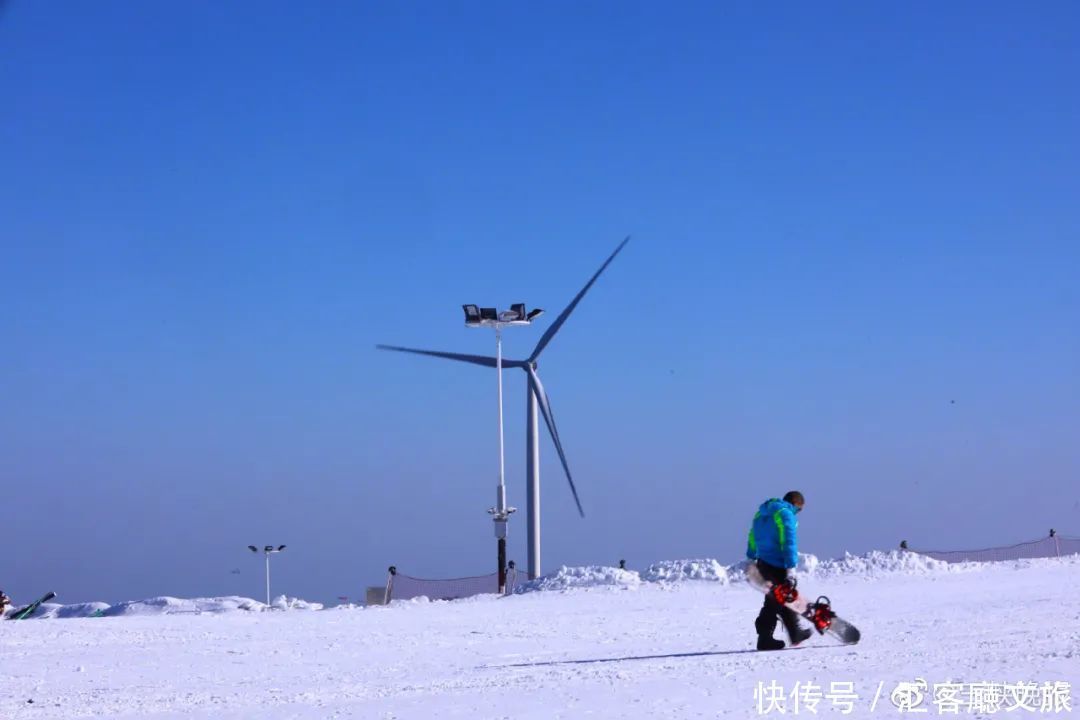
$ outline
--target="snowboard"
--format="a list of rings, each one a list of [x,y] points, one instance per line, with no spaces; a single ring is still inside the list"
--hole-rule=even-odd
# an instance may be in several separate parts
[[[56,597],[56,593],[50,591],[39,599],[27,606],[15,610],[10,613],[6,619],[11,620],[18,620],[30,617],[42,604],[51,600]]]
[[[797,591],[794,579],[782,585],[778,586],[764,578],[755,564],[750,564],[746,570],[747,578],[751,585],[767,594],[772,594],[779,603],[794,610],[798,615],[808,620],[819,634],[828,633],[844,644],[856,644],[862,635],[856,627],[833,612],[830,599],[822,595],[813,601],[809,601]]]

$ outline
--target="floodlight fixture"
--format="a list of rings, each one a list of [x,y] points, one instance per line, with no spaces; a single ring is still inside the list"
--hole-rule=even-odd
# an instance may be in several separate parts
[[[543,310],[538,308],[528,312],[525,303],[516,303],[511,305],[510,309],[500,311],[496,308],[482,308],[473,304],[466,304],[462,306],[465,314],[465,323],[467,327],[489,327],[497,330],[510,325],[528,325],[537,317],[542,314]]]

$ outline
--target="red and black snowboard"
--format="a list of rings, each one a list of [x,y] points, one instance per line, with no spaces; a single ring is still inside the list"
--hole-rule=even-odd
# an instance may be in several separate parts
[[[750,564],[746,569],[747,578],[751,585],[764,592],[772,595],[781,604],[793,610],[802,617],[810,621],[819,634],[829,633],[844,644],[856,644],[860,639],[861,633],[855,626],[835,614],[827,597],[821,596],[812,602],[807,601],[797,590],[794,578],[783,584],[776,585],[765,578],[755,564]]]

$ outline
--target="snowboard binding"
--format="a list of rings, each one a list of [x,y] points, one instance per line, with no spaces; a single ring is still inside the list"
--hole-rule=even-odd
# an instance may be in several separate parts
[[[798,597],[798,592],[796,588],[796,582],[795,578],[788,578],[782,583],[774,584],[771,590],[773,596],[778,603],[782,605],[786,605],[795,601]]]
[[[816,601],[808,606],[804,614],[812,623],[819,634],[823,634],[830,627],[835,616],[831,609],[831,602],[827,596],[820,596]]]

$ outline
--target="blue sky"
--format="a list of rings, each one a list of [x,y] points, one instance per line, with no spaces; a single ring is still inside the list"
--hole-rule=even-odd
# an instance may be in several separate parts
[[[910,3],[902,6],[612,3],[10,3],[0,13],[0,376],[1,588],[19,598],[55,589],[64,601],[261,593],[261,565],[244,546],[288,543],[275,565],[275,590],[323,601],[382,582],[388,564],[418,576],[474,575],[494,568],[490,520],[496,473],[495,374],[478,368],[375,352],[379,342],[488,354],[494,339],[461,326],[460,303],[546,307],[537,327],[507,332],[506,355],[520,358],[623,236],[634,238],[545,352],[541,368],[588,517],[579,520],[547,439],[542,450],[545,567],[708,556],[737,561],[756,504],[795,487],[806,493],[801,549],[824,556],[896,546],[967,547],[1034,539],[1052,526],[1080,536],[1080,322],[1080,215],[1078,211],[1080,12],[1074,3]],[[524,376],[506,374],[507,481],[512,503],[524,508]],[[512,521],[510,555],[524,564],[523,516]]]

